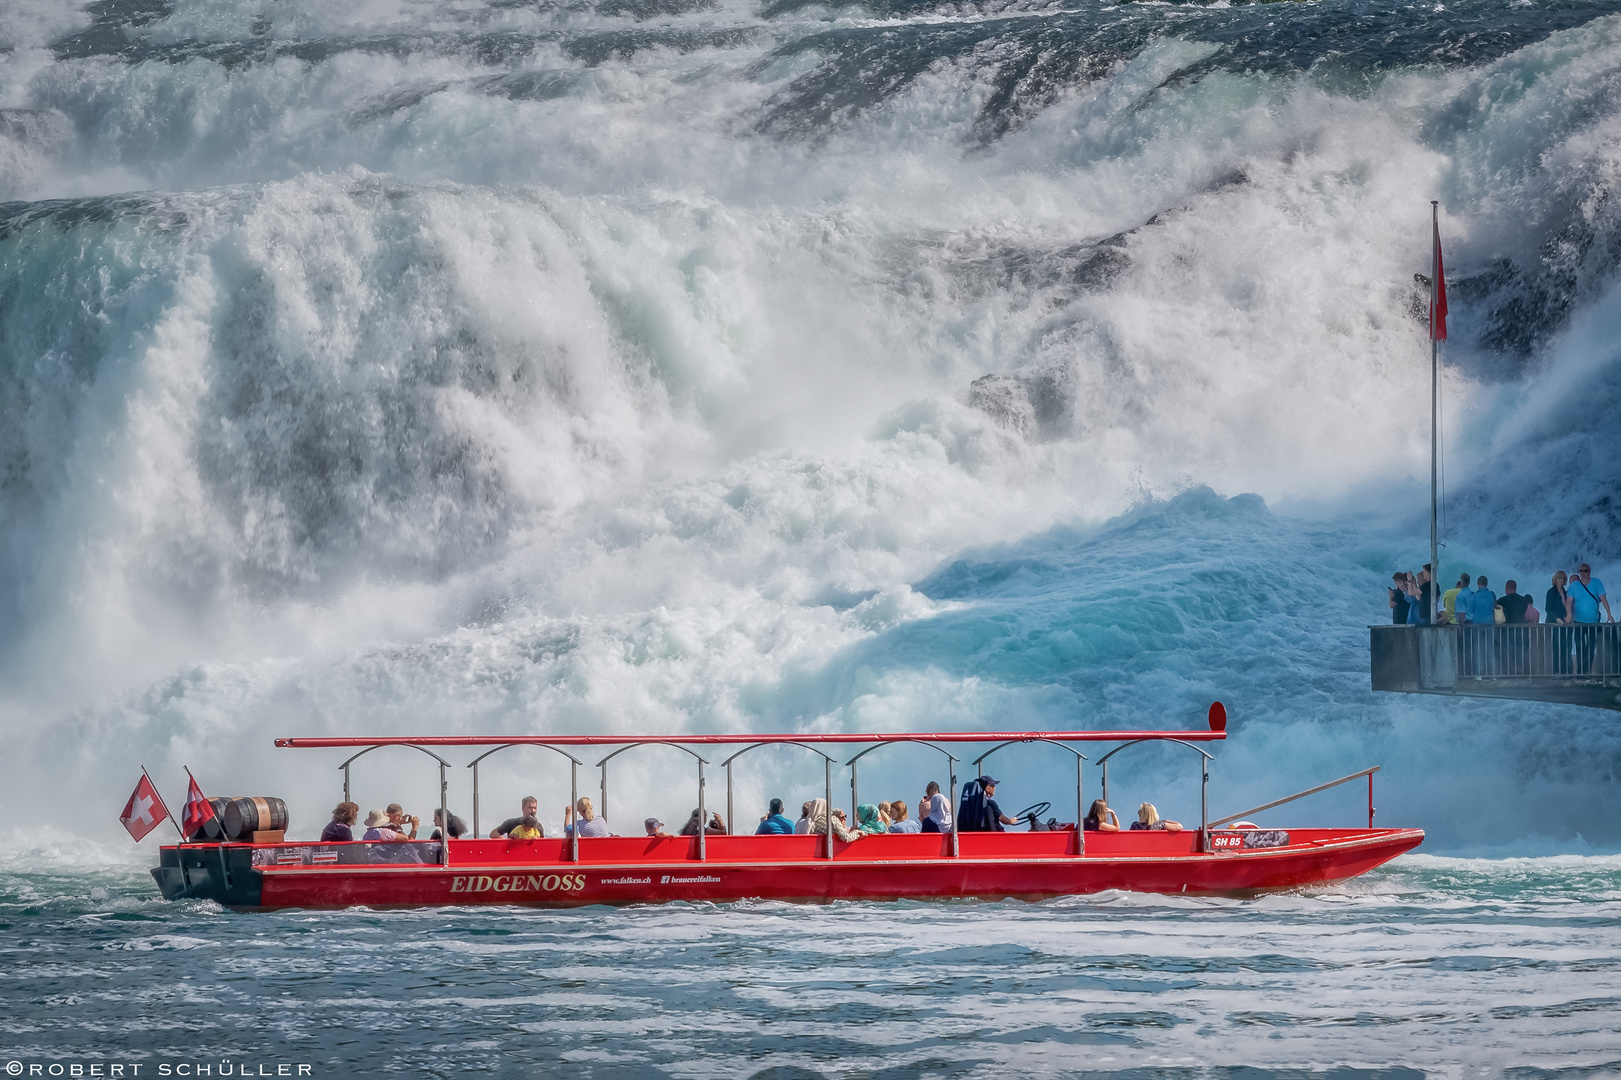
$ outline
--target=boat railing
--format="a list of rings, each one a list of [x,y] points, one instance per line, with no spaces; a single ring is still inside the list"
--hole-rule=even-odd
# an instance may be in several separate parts
[[[1232,814],[1210,823],[1208,828],[1213,829],[1249,816],[1335,787],[1363,777],[1367,777],[1367,816],[1368,828],[1372,829],[1375,812],[1373,801],[1373,773],[1380,771],[1381,766],[1374,766],[1346,776],[1276,800]]]

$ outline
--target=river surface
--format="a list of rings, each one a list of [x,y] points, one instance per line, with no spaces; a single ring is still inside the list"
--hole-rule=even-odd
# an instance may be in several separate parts
[[[1468,860],[1410,855],[1353,883],[1245,901],[1110,894],[1045,902],[788,905],[769,903],[548,911],[505,909],[233,915],[205,903],[163,904],[140,869],[10,868],[0,878],[0,1031],[9,1059],[146,1063],[142,1077],[164,1063],[311,1064],[311,1075],[868,1078],[1004,1076],[1215,1077],[1601,1077],[1621,1073],[1621,862],[1613,857]]]

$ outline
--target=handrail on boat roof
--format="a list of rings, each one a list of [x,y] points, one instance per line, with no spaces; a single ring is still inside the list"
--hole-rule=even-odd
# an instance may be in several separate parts
[[[1208,742],[1225,740],[1226,731],[1157,731],[901,732],[887,733],[760,733],[669,735],[513,735],[489,736],[284,737],[275,739],[274,745],[281,748],[332,748],[399,745],[424,747],[526,745],[573,746],[619,746],[634,744],[700,745],[793,743],[804,744],[915,742],[953,743],[1022,742],[1109,742],[1163,740]]]

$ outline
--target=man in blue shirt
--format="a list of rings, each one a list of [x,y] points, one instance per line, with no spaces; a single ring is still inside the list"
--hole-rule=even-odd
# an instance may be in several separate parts
[[[1614,622],[1602,581],[1592,576],[1590,564],[1582,563],[1569,581],[1566,594],[1570,602],[1572,619],[1576,623],[1575,642],[1577,657],[1577,674],[1593,674],[1593,661],[1597,643],[1600,606],[1610,622]]]
[[[774,798],[770,800],[768,815],[761,819],[761,823],[756,830],[756,835],[791,835],[794,831],[794,824],[783,815],[783,801],[778,798]]]
[[[1468,595],[1468,617],[1472,624],[1490,626],[1495,623],[1496,596],[1488,586],[1488,582],[1486,576],[1480,576],[1477,580],[1477,587]],[[1464,595],[1460,594],[1458,601],[1459,605],[1463,604]]]

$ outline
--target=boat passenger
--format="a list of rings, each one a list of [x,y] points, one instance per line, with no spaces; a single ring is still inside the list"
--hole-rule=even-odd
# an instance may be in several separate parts
[[[1139,805],[1138,819],[1130,825],[1130,830],[1134,831],[1145,830],[1156,830],[1170,832],[1181,832],[1183,827],[1179,822],[1161,818],[1153,804],[1145,802]]]
[[[354,839],[351,827],[355,824],[359,813],[359,805],[352,802],[342,802],[333,810],[332,819],[322,832],[320,839],[323,843],[348,842]]]
[[[1115,812],[1108,808],[1106,801],[1102,799],[1098,799],[1093,802],[1083,823],[1084,831],[1115,832],[1120,831],[1119,821]]]
[[[983,775],[965,786],[963,801],[958,813],[958,826],[961,831],[1004,831],[1003,826],[1017,824],[1019,819],[1004,815],[994,797],[995,789],[999,782],[996,778]]]
[[[826,835],[829,825],[826,800],[819,797],[807,804],[808,833],[815,835]],[[861,839],[866,834],[848,829],[842,811],[834,810],[831,822],[834,836],[847,843]]]
[[[772,798],[768,807],[768,815],[764,816],[756,830],[756,835],[775,835],[792,834],[795,830],[794,823],[788,820],[783,813],[783,804],[781,798]]]
[[[519,824],[507,832],[506,836],[510,840],[530,840],[544,838],[543,828],[534,815],[530,814],[521,818]]]
[[[595,815],[592,802],[588,797],[579,797],[576,806],[580,817],[578,829],[580,837],[605,837],[613,835],[605,820]],[[571,836],[576,828],[571,824],[572,816],[572,808],[564,807],[564,836]]]
[[[802,806],[802,812],[800,817],[796,822],[793,830],[795,834],[802,835],[811,833],[814,819],[813,812],[816,800],[805,802]]]
[[[392,803],[387,806],[386,811],[389,820],[394,830],[404,834],[407,826],[409,827],[408,839],[416,840],[419,823],[419,817],[405,815],[400,804]]]
[[[950,833],[953,829],[953,817],[948,799],[941,793],[938,783],[930,781],[926,789],[926,807],[920,804],[920,831],[927,833]]]
[[[538,799],[533,796],[525,796],[521,802],[521,812],[519,816],[505,820],[489,834],[489,839],[498,839],[508,836],[512,830],[522,824],[524,817],[534,817],[538,810]]]
[[[709,820],[703,831],[709,835],[727,835],[727,830],[724,821],[718,813],[711,812]],[[696,836],[699,831],[700,812],[699,808],[693,808],[689,820],[680,831],[682,836]]]
[[[831,812],[831,823],[834,835],[841,840],[847,843],[860,839],[867,835],[859,829],[850,829],[847,817],[841,808],[834,808]]]
[[[665,831],[664,823],[655,817],[649,817],[644,820],[644,828],[648,837],[665,838],[671,838],[673,835]]]
[[[394,828],[388,816],[384,811],[375,809],[368,812],[365,821],[365,831],[361,839],[373,842],[401,842],[409,839],[406,835]]]
[[[858,805],[857,810],[857,830],[870,835],[883,834],[888,832],[889,825],[887,819],[881,812],[877,806],[871,803]]]
[[[908,818],[908,804],[903,800],[896,800],[889,803],[891,822],[888,831],[893,834],[914,834],[920,832],[920,822]]]
[[[463,820],[452,812],[450,819],[449,834],[451,838],[462,838],[467,832],[467,826]],[[437,841],[441,838],[441,829],[443,825],[443,811],[436,808],[433,812],[433,821],[435,828],[429,839]]]

